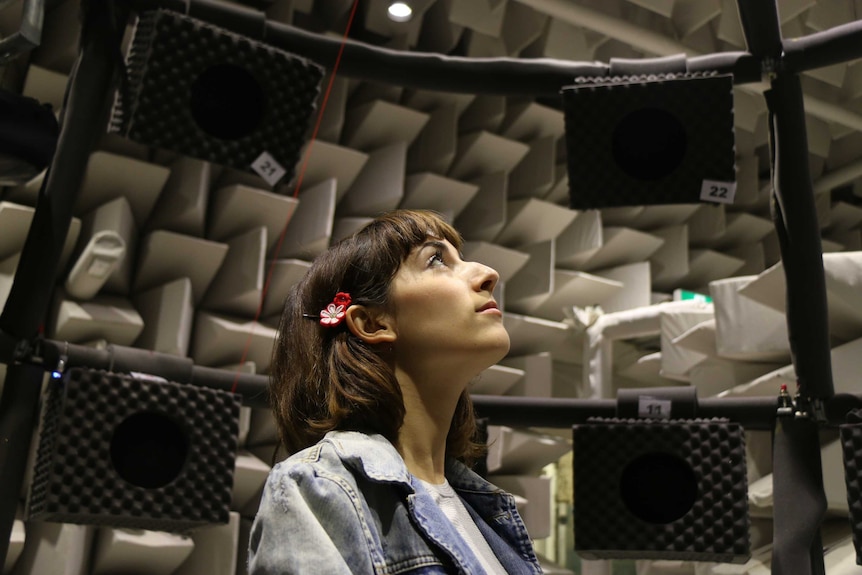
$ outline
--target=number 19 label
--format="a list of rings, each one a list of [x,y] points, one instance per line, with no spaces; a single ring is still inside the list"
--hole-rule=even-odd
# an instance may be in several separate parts
[[[736,190],[736,182],[727,182],[708,180],[703,180],[701,190],[700,199],[705,201],[728,204],[733,204]]]

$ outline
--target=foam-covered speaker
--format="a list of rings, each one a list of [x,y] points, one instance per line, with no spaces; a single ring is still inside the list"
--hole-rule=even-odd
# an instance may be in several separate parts
[[[152,10],[139,14],[127,55],[127,86],[118,92],[111,120],[111,129],[141,143],[242,170],[255,171],[251,166],[266,153],[285,170],[280,179],[290,180],[305,138],[324,70],[314,63],[276,48],[181,14],[165,10]]]
[[[239,397],[223,391],[74,367],[61,378],[51,379],[46,392],[40,422],[39,438],[27,505],[29,520],[37,520],[180,532],[204,525],[228,522],[238,439]]]
[[[732,203],[735,192],[735,144],[733,120],[732,75],[695,73],[648,76],[618,76],[580,79],[578,84],[562,88],[570,197],[570,208],[581,209],[634,205],[693,203],[701,202]]]
[[[586,559],[659,559],[743,563],[750,557],[746,462],[743,429],[737,424],[722,420],[593,419],[573,427],[575,551]]]
[[[853,534],[853,541],[856,552],[856,563],[862,566],[862,522],[862,410],[857,409],[850,412],[847,417],[848,423],[839,426],[843,457],[849,514],[849,518]]]

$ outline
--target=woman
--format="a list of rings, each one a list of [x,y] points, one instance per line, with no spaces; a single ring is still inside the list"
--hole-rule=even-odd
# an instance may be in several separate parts
[[[484,451],[474,440],[476,425],[466,385],[478,374],[504,357],[510,345],[493,293],[499,275],[488,266],[461,260],[459,234],[435,213],[403,210],[385,214],[317,258],[303,280],[287,296],[271,370],[271,399],[281,439],[292,456],[273,467],[250,536],[249,574],[332,573],[542,573],[512,497],[480,478],[466,466]]]

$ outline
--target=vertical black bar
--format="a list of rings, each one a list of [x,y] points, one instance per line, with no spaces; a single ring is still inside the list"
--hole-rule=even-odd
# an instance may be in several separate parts
[[[776,0],[737,0],[740,19],[749,52],[760,60],[772,60],[777,61],[782,55],[782,40]]]
[[[766,94],[770,116],[773,196],[776,201],[775,219],[780,242],[782,260],[787,283],[787,317],[790,345],[801,394],[806,398],[829,399],[833,394],[825,283],[820,234],[809,168],[809,157],[802,91],[798,76],[781,71],[780,59],[783,53],[783,43],[776,0],[737,0],[740,17],[750,52],[762,60],[765,70],[777,72],[772,80],[772,90]]]
[[[808,153],[802,92],[799,77],[792,74],[779,74],[772,79],[772,88],[766,95],[770,116],[770,132],[772,149],[773,211],[787,286],[786,309],[789,341],[800,394],[804,398],[828,400],[834,395],[831,364],[825,282],[820,234],[808,165]],[[816,422],[804,420],[807,425],[789,420],[776,430],[773,471],[775,508],[773,560],[773,574],[824,574],[824,562],[819,530],[825,508],[825,497],[823,490],[818,427]]]
[[[770,140],[772,156],[773,212],[786,281],[787,299],[786,310],[789,344],[801,395],[804,399],[827,400],[834,396],[821,239],[809,168],[809,157],[802,91],[798,76],[783,70],[783,44],[777,0],[738,0],[739,13],[749,50],[760,60],[763,71],[773,74],[771,90],[766,94],[770,125]],[[822,481],[818,423],[812,420],[784,418],[776,428],[774,450],[774,487],[775,511],[772,569],[775,574],[822,574],[824,570],[823,552],[820,543],[820,526],[825,508],[825,497]]]
[[[772,135],[774,214],[786,281],[787,299],[786,310],[790,348],[801,395],[806,398],[829,399],[834,395],[832,375],[827,303],[821,239],[809,167],[809,157],[802,90],[798,76],[791,74],[778,74],[772,81],[772,88],[767,95]]]
[[[772,573],[776,575],[823,575],[825,571],[820,533],[820,523],[825,513],[827,505],[823,487],[818,424],[809,418],[780,417],[775,432],[773,451],[774,462],[773,471],[774,529],[772,563]]]
[[[25,364],[8,365],[3,395],[0,399],[0,565],[4,564],[7,554],[29,453],[32,434],[37,420],[39,398],[44,371],[41,367]]]
[[[40,190],[32,223],[24,245],[11,289],[0,319],[0,331],[20,339],[29,339],[36,336],[48,308],[58,270],[59,261],[71,221],[73,210],[91,151],[105,129],[105,113],[110,99],[115,69],[119,56],[119,39],[110,30],[117,25],[111,21],[115,11],[110,0],[83,1],[84,13],[81,38],[81,50],[66,92],[61,130],[54,158]]]
[[[80,51],[66,92],[61,130],[55,155],[39,193],[35,212],[15,275],[14,282],[0,319],[0,332],[6,338],[26,342],[36,337],[47,312],[58,271],[59,260],[72,217],[72,213],[90,153],[104,129],[105,114],[111,95],[121,39],[129,13],[125,2],[114,3],[110,0],[83,0]],[[38,404],[42,369],[13,363],[9,367],[0,404],[0,553],[0,564],[4,563],[27,461]]]

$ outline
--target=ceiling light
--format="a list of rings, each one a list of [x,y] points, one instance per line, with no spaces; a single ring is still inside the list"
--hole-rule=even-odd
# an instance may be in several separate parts
[[[388,8],[388,15],[390,19],[396,22],[408,22],[412,17],[413,12],[411,7],[406,2],[393,2]]]

